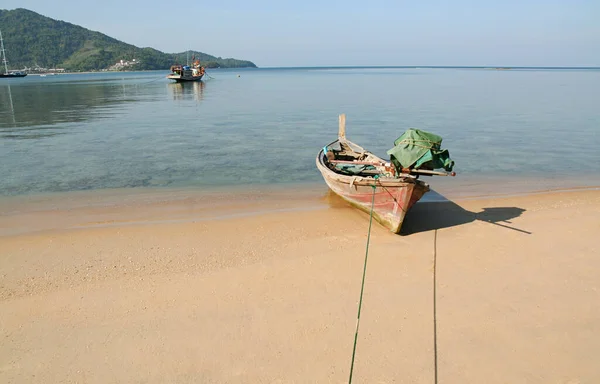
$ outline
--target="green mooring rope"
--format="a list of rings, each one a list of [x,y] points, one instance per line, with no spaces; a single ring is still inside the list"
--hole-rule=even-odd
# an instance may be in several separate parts
[[[369,225],[368,235],[367,239],[365,257],[363,271],[361,288],[360,295],[357,318],[353,349],[350,371],[349,380],[349,384],[352,382],[353,369],[354,365],[357,340],[359,328],[360,318],[362,303],[364,288],[366,272],[368,258],[368,254],[370,238],[372,224],[375,196],[376,186],[372,184],[373,191]]]

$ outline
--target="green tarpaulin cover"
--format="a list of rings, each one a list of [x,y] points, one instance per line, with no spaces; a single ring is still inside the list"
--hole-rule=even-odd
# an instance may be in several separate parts
[[[403,168],[431,170],[442,168],[447,171],[452,171],[455,162],[450,159],[449,150],[441,150],[442,137],[431,133],[416,129],[409,129],[397,139],[394,142],[395,147],[386,152],[390,157],[391,161],[399,171]]]

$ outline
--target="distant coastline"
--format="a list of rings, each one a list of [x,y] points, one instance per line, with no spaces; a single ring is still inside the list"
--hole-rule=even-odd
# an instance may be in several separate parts
[[[212,70],[296,70],[300,69],[311,70],[333,70],[356,69],[465,69],[488,70],[502,71],[521,70],[600,70],[600,67],[580,66],[508,66],[504,67],[498,66],[451,66],[429,65],[392,65],[354,66],[350,65],[346,66],[266,66],[260,67],[256,66],[252,67],[222,67],[206,68]],[[77,71],[47,72],[33,71],[29,69],[20,70],[31,75],[38,75],[53,74],[57,75],[72,74],[120,73],[152,72],[161,71],[169,71],[169,68],[161,69],[140,69],[118,70],[109,70],[103,69],[97,70]]]
[[[274,66],[270,67],[266,66],[261,67],[258,69],[476,69],[499,70],[523,70],[525,69],[536,70],[600,70],[600,67],[580,66],[454,66],[432,65],[380,65],[358,66],[352,66]]]
[[[350,70],[363,69],[367,70],[372,69],[463,69],[486,70],[505,71],[518,70],[585,70],[600,70],[600,67],[538,67],[516,66],[505,67],[483,66],[276,66],[274,67],[251,67],[229,68],[208,68],[212,70],[303,70]],[[85,74],[128,73],[151,72],[163,71],[168,72],[168,68],[163,69],[142,69],[120,70],[116,71],[106,70],[74,71],[52,72],[46,72],[26,71],[31,75],[35,76],[48,75],[66,75]]]
[[[195,59],[200,60],[204,68],[233,68],[256,67],[252,61],[227,57],[218,57],[195,50],[173,53],[163,52],[150,47],[141,48],[106,35],[68,22],[53,19],[23,8],[12,10],[0,10],[0,23],[2,27],[4,44],[10,52],[11,69],[24,71],[28,73],[51,72],[52,68],[71,72],[78,71],[83,72],[109,70],[155,70],[168,69],[172,65],[185,63]],[[65,42],[61,36],[67,36]],[[18,50],[14,47],[24,47]],[[38,36],[45,36],[40,40]],[[46,54],[50,50],[52,55]]]

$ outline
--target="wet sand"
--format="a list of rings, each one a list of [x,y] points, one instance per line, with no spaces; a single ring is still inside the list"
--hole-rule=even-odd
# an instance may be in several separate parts
[[[0,206],[0,382],[97,383],[263,383],[347,382],[348,378],[369,217],[329,195],[273,193],[272,199],[253,200],[252,193],[234,200],[229,196],[177,197],[119,198],[119,205],[91,199],[12,201]],[[406,220],[401,237],[373,224],[353,383],[433,383],[437,373],[439,383],[587,383],[600,381],[597,357],[600,353],[600,246],[600,190],[583,190],[417,204]]]

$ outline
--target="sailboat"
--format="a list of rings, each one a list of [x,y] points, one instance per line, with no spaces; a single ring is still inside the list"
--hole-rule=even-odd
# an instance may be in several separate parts
[[[19,71],[9,72],[8,68],[5,50],[1,30],[0,32],[0,60],[3,62],[4,66],[4,73],[0,72],[0,78],[14,78],[23,77],[27,76],[27,74]]]

